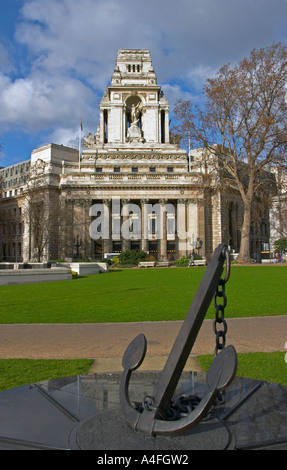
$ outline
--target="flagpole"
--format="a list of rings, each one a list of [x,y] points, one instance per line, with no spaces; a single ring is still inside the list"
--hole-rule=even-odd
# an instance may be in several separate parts
[[[80,123],[79,136],[79,171],[81,171],[81,148],[82,132],[82,119],[80,119]]]

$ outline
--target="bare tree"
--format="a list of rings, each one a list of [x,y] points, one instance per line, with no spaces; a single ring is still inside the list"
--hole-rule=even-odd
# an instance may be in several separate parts
[[[227,184],[240,192],[244,207],[244,217],[241,232],[241,242],[238,261],[248,261],[250,257],[250,236],[252,205],[255,195],[270,188],[273,181],[272,168],[284,168],[286,164],[287,122],[286,92],[287,74],[287,47],[278,42],[269,47],[258,50],[252,50],[249,56],[233,67],[228,64],[221,68],[214,78],[208,79],[204,88],[204,94],[205,102],[201,109],[192,105],[189,101],[178,100],[175,109],[175,114],[179,124],[177,130],[184,139],[190,138],[193,146],[200,146],[208,150],[209,154],[217,156],[216,160],[221,172],[221,184]]]
[[[45,163],[39,159],[31,169],[29,177],[26,184],[26,201],[24,213],[24,217],[29,227],[29,254],[30,260],[35,254],[38,262],[43,258],[44,250],[49,242],[54,226],[58,226],[59,208],[57,201],[50,202],[50,197],[51,195],[47,184],[45,170]]]

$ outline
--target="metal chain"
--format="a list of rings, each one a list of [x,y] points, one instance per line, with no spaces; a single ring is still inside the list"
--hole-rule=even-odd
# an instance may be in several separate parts
[[[225,286],[229,279],[230,273],[230,253],[226,246],[223,250],[222,254],[226,260],[226,271],[224,279],[220,278],[214,297],[214,303],[216,311],[213,327],[216,337],[216,345],[214,353],[217,357],[218,352],[224,348],[226,342],[227,324],[224,317],[224,311],[227,304],[227,298],[225,292]],[[198,405],[201,400],[198,396],[192,395],[182,395],[171,401],[170,405],[165,413],[155,407],[153,397],[147,395],[144,399],[142,403],[136,402],[132,402],[133,407],[140,413],[142,413],[144,409],[151,410],[156,410],[163,420],[164,419],[170,421],[177,420],[191,412]],[[221,401],[223,396],[223,392],[219,392],[217,398]],[[218,329],[218,325],[222,325],[224,328]],[[222,303],[218,303],[218,299],[222,299]]]
[[[216,292],[214,296],[215,314],[215,319],[213,325],[213,329],[216,336],[216,346],[214,351],[214,355],[217,356],[218,352],[224,348],[226,343],[227,324],[224,316],[225,312],[225,308],[227,304],[227,298],[225,292],[225,286],[228,281],[230,274],[230,253],[228,249],[224,248],[222,255],[226,258],[226,271],[224,280],[221,278],[217,287]],[[218,299],[221,299],[221,302],[218,303]],[[220,329],[218,328],[220,325]]]

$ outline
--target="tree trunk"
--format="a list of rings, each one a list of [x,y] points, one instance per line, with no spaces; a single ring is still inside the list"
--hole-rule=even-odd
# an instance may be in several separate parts
[[[240,249],[239,254],[237,260],[240,262],[250,262],[251,258],[250,257],[250,240],[251,218],[251,201],[247,199],[244,203],[244,217],[242,226],[241,231],[241,238]]]

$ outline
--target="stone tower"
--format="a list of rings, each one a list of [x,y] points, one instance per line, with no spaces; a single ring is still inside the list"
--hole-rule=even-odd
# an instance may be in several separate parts
[[[149,50],[119,50],[114,72],[109,86],[100,104],[100,124],[99,143],[118,147],[133,144],[148,147],[169,143],[169,106],[157,82],[156,76],[152,66],[151,56]]]

